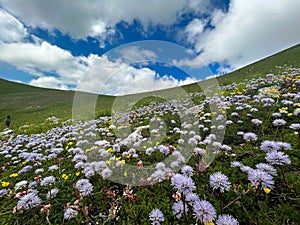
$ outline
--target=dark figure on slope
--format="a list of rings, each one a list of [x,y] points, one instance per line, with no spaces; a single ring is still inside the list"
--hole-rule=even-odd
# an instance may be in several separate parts
[[[8,129],[9,127],[11,122],[11,118],[8,114],[6,121],[6,125]]]

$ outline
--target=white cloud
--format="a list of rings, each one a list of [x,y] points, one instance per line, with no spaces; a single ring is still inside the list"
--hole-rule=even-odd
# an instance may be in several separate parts
[[[141,64],[147,64],[148,61],[154,61],[158,58],[157,57],[156,53],[150,50],[142,49],[140,46],[136,45],[137,46],[122,47],[119,51],[118,49],[116,50],[115,51],[120,54],[120,59],[127,63],[135,63],[139,62]]]
[[[136,68],[125,63],[120,61],[115,62],[109,61],[106,56],[102,56],[97,58],[94,65],[90,67],[89,71],[85,75],[81,81],[78,90],[96,93],[113,94],[111,95],[129,94],[141,92],[150,91],[174,87],[190,83],[196,82],[196,80],[188,77],[184,80],[178,80],[173,77],[169,75],[161,76],[154,71],[148,68]]]
[[[41,87],[48,88],[52,88],[66,90],[70,89],[68,87],[68,86],[63,84],[62,81],[54,77],[48,76],[44,76],[36,79],[31,80],[29,83],[31,85]]]
[[[200,38],[203,31],[204,31],[204,26],[205,28],[206,21],[195,18],[189,23],[185,29],[185,34],[187,38],[187,41],[193,44],[195,44],[196,41],[199,41],[199,37]]]
[[[68,51],[62,49],[45,41],[40,43],[0,43],[0,60],[14,66],[19,69],[27,72],[34,75],[38,76],[42,76],[46,73],[55,73],[61,77],[67,84],[76,84],[86,71],[89,59],[85,57],[75,57]]]
[[[131,24],[135,18],[143,24],[145,30],[147,30],[148,25],[153,24],[169,25],[174,23],[183,12],[190,11],[194,11],[198,13],[204,13],[209,9],[211,4],[209,0],[191,0],[187,1],[177,0],[151,0],[153,1],[145,0],[115,0],[111,1],[101,0],[77,0],[71,3],[66,0],[54,0],[48,1],[30,0],[22,1],[0,0],[0,5],[7,10],[22,20],[27,25],[35,27],[42,27],[51,30],[55,28],[63,32],[69,34],[76,39],[83,39],[89,36],[95,37],[104,40],[115,33],[114,27],[119,22],[124,21]]]
[[[221,62],[230,64],[234,69],[239,68],[260,59],[298,43],[300,40],[300,31],[298,21],[300,21],[300,5],[298,0],[274,0],[270,3],[269,1],[253,0],[249,1],[245,0],[231,0],[229,10],[226,14],[216,10],[212,15],[212,19],[215,29],[205,31],[195,45],[196,51],[200,53],[200,57],[208,63],[215,62]],[[189,65],[195,65],[202,61],[195,59],[180,62]]]
[[[0,8],[0,31],[1,29],[0,36],[0,41],[8,43],[15,42],[19,42],[23,40],[27,35],[27,31],[23,24],[19,22],[16,18],[6,12]]]

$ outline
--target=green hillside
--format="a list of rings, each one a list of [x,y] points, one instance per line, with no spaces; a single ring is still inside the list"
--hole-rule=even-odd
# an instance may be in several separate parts
[[[0,130],[5,129],[5,119],[7,115],[11,115],[12,119],[12,130],[26,124],[38,124],[45,121],[46,118],[53,116],[64,119],[64,120],[72,117],[72,105],[75,91],[65,91],[40,88],[12,82],[0,79],[0,117],[2,122],[0,126]],[[269,73],[276,73],[276,66],[285,66],[300,67],[300,44],[295,46],[242,68],[231,73],[221,76],[217,78],[220,84],[228,84],[240,81],[246,78],[250,78],[265,75]],[[110,96],[99,96],[96,109],[98,115],[104,115],[109,113],[114,97]],[[184,89],[189,92],[199,91],[199,85],[194,84],[184,86]],[[177,89],[172,89],[171,94]],[[166,90],[168,93],[170,90]]]

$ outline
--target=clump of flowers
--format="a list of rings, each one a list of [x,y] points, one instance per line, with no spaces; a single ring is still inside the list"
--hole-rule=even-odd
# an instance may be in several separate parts
[[[160,222],[163,222],[165,220],[164,217],[164,216],[161,210],[157,209],[153,209],[149,215],[149,219],[150,219],[152,225],[160,225]]]
[[[82,195],[82,196],[86,196],[90,194],[91,193],[93,189],[93,185],[90,183],[88,179],[82,179],[77,181],[75,186],[77,189]]]
[[[17,204],[16,209],[19,210],[26,210],[31,209],[40,205],[41,204],[41,200],[37,195],[36,193],[28,193],[20,198],[19,202]]]

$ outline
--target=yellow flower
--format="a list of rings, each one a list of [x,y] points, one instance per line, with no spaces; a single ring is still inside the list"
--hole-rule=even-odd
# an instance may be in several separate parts
[[[288,113],[287,115],[288,117],[293,116],[293,113]]]
[[[214,223],[212,222],[206,222],[205,225],[214,225]]]
[[[148,148],[146,147],[148,146],[143,146],[144,149]]]
[[[124,159],[122,160],[121,161],[123,165],[126,163]]]
[[[63,174],[62,177],[65,181],[66,180],[70,177],[66,174]]]
[[[129,154],[125,157],[129,159],[131,156],[131,154]]]
[[[271,189],[267,188],[264,188],[265,193],[268,194],[271,192]]]
[[[109,165],[111,164],[111,161],[110,160],[106,160],[106,164]]]
[[[75,175],[78,176],[80,175],[80,172],[76,172]]]
[[[114,150],[112,148],[108,148],[107,151],[109,153],[110,153]]]
[[[115,159],[116,161],[120,161],[121,159],[121,157],[116,157]]]
[[[127,172],[124,172],[124,176],[127,177]]]
[[[90,152],[90,149],[86,149],[85,151],[86,153]]]
[[[23,160],[22,165],[24,165],[28,162],[24,161]]]
[[[73,145],[73,142],[71,140],[68,144],[69,146]]]
[[[10,183],[11,182],[7,182],[3,181],[1,183],[2,187],[7,187]]]
[[[18,175],[18,173],[14,173],[9,176],[11,177],[17,177]]]

